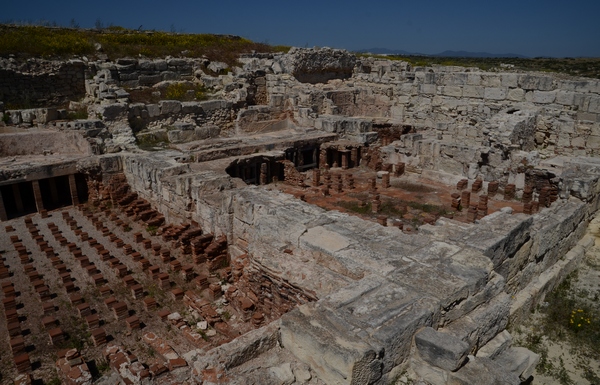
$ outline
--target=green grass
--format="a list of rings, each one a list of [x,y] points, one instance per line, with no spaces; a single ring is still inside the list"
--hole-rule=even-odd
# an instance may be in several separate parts
[[[206,94],[207,91],[206,88],[200,85],[194,85],[183,83],[173,83],[168,85],[165,91],[164,99],[168,100],[189,101],[197,100],[198,101],[206,100],[208,98]]]
[[[88,113],[86,108],[82,106],[82,108],[68,112],[67,116],[69,120],[77,120],[81,119],[83,120],[88,119]]]
[[[284,51],[285,47],[272,47],[266,44],[256,43],[244,38],[228,35],[171,33],[158,31],[144,31],[130,30],[116,26],[98,30],[87,30],[75,28],[67,28],[26,25],[12,25],[2,24],[0,28],[0,56],[6,56],[12,54],[18,57],[37,57],[60,58],[70,57],[74,55],[86,55],[93,58],[97,53],[106,54],[109,59],[144,56],[150,58],[170,56],[180,57],[184,51],[186,57],[199,57],[206,56],[211,60],[222,61],[232,65],[236,63],[240,54],[253,51],[268,52],[279,52]],[[100,52],[96,51],[95,44],[100,44],[102,48]]]

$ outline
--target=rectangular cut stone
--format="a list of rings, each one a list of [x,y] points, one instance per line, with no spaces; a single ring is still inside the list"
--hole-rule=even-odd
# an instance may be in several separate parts
[[[484,87],[478,86],[465,86],[463,89],[463,97],[474,98],[483,98],[484,96]]]
[[[481,76],[480,74],[468,73],[467,76],[467,85],[471,85],[478,86],[481,84]]]
[[[586,121],[595,122],[597,119],[599,115],[598,115],[591,113],[582,112],[578,112],[577,115],[577,119],[582,121]]]
[[[589,102],[588,112],[593,113],[600,114],[600,97],[598,96],[591,96]]]
[[[516,74],[502,74],[501,77],[501,83],[503,87],[517,88],[518,86],[518,75]]]
[[[533,93],[533,101],[534,103],[547,104],[552,103],[555,101],[556,97],[556,92],[554,91],[539,91],[535,90]]]
[[[452,73],[447,75],[446,75],[444,79],[444,83],[449,86],[461,86],[466,84],[467,82],[467,73]]]
[[[563,105],[573,105],[574,103],[575,98],[575,94],[572,92],[560,90],[556,92],[556,103]]]
[[[435,84],[421,84],[420,87],[420,92],[423,94],[435,95],[437,92],[437,88]]]
[[[518,81],[519,87],[524,89],[527,90],[534,90],[539,88],[539,84],[540,80],[539,77],[532,75],[520,75]]]
[[[502,100],[506,99],[507,93],[507,89],[505,88],[494,88],[486,87],[484,93],[484,97],[485,99],[496,100]]]
[[[469,352],[470,345],[456,337],[445,333],[439,332],[430,327],[426,327],[415,335],[415,343],[419,352],[420,357],[430,364],[447,370],[454,371],[458,369],[465,361]]]
[[[444,87],[440,87],[440,92],[442,95],[456,97],[461,97],[462,95],[462,88],[458,86],[446,86]]]
[[[524,101],[525,99],[525,92],[523,89],[517,88],[515,89],[510,89],[508,92],[507,98],[508,100],[517,101]]]
[[[491,74],[487,73],[483,75],[482,76],[482,85],[488,87],[493,88],[497,88],[502,86],[501,82],[501,78],[500,75],[496,74]]]

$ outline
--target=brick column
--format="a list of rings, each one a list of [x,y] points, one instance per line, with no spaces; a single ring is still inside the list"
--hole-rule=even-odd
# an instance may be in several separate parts
[[[77,205],[79,204],[77,187],[76,185],[75,176],[76,175],[72,174],[68,177],[69,182],[70,194],[71,194],[72,202],[73,205]]]
[[[43,210],[44,210],[43,199],[42,201],[42,196],[38,180],[34,180],[36,181],[32,181],[32,184],[37,211],[39,212]]]
[[[268,170],[267,163],[262,163],[260,166],[260,172],[259,183],[260,185],[264,185],[268,183]]]
[[[327,149],[320,149],[319,160],[319,166],[320,168],[324,168],[327,164]]]
[[[341,150],[342,158],[341,163],[342,161],[341,168],[345,170],[349,168],[350,152],[351,151],[346,150],[342,151]]]
[[[354,147],[350,149],[350,167],[358,167],[359,160],[358,157],[358,148]]]
[[[5,221],[8,219],[7,216],[3,199],[1,192],[0,190],[0,221]]]
[[[13,194],[15,198],[15,203],[17,211],[17,212],[21,213],[25,210],[24,209],[20,192],[19,185],[17,184],[12,184]]]

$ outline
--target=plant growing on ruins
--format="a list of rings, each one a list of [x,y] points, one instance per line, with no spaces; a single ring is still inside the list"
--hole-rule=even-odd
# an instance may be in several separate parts
[[[231,313],[229,311],[225,310],[221,315],[221,318],[225,321],[229,321],[231,318]]]
[[[62,383],[61,379],[57,377],[54,377],[48,381],[47,384],[50,385],[61,385]]]
[[[70,120],[83,120],[88,119],[88,113],[86,108],[82,106],[82,108],[72,111],[68,112],[67,118]]]
[[[185,83],[173,83],[168,85],[166,89],[164,94],[164,98],[168,100],[188,101],[195,100],[207,100],[207,94],[206,96],[207,89],[200,85],[192,85]]]
[[[4,112],[2,117],[2,121],[6,124],[8,124],[10,120],[10,115],[8,113]]]
[[[147,226],[146,229],[147,232],[152,236],[156,235],[158,228],[157,226]]]

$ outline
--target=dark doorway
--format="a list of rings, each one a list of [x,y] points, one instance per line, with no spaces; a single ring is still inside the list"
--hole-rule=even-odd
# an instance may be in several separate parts
[[[68,175],[39,180],[40,189],[45,210],[53,210],[58,208],[72,205],[71,194],[69,184],[69,180]]]
[[[8,220],[10,219],[37,212],[32,184],[31,182],[23,182],[11,185],[1,186],[0,189]]]
[[[77,190],[77,192],[79,203],[86,203],[88,200],[88,190],[87,179],[85,175],[83,174],[75,174],[75,179]]]

